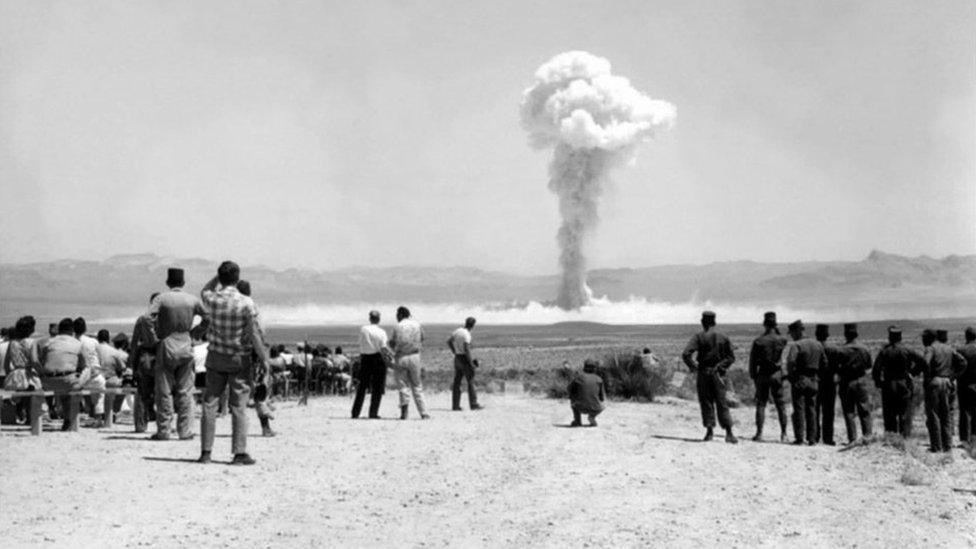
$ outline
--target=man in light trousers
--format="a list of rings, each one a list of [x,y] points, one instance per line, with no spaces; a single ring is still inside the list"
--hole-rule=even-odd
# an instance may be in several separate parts
[[[429,419],[423,395],[420,353],[424,337],[421,325],[411,317],[410,311],[405,307],[401,306],[396,310],[397,324],[394,328],[390,344],[394,351],[395,363],[395,372],[400,397],[401,419],[407,420],[411,393],[422,419]]]

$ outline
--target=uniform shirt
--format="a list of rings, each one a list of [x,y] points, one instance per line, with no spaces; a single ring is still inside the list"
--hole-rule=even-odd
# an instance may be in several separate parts
[[[126,362],[122,355],[121,351],[115,348],[112,344],[106,342],[102,342],[97,344],[96,351],[100,367],[100,372],[106,380],[112,379],[118,377],[126,367]]]
[[[82,343],[82,350],[86,366],[93,369],[93,375],[100,373],[101,367],[97,351],[98,341],[87,335],[83,334],[77,338]]]
[[[249,355],[251,350],[248,345],[247,336],[253,341],[261,341],[258,325],[256,321],[257,311],[251,298],[240,293],[235,286],[227,286],[217,289],[205,288],[202,292],[202,299],[209,315],[208,339],[209,345],[208,350],[225,355],[238,356]],[[259,345],[254,348],[262,361],[266,359],[264,347]]]
[[[856,341],[852,341],[837,348],[841,359],[838,365],[838,374],[841,381],[852,381],[860,378],[864,375],[872,370],[872,362],[870,352],[867,347]]]
[[[966,360],[966,368],[958,377],[960,383],[967,385],[976,384],[976,342],[972,342],[963,345],[957,348],[957,352]]]
[[[570,382],[568,389],[571,405],[573,408],[583,412],[596,412],[604,410],[603,402],[606,396],[604,384],[602,378],[597,374],[585,372],[580,372]]]
[[[376,324],[368,324],[360,327],[359,340],[360,353],[363,355],[370,355],[379,353],[388,346],[388,337],[386,332]]]
[[[38,350],[38,374],[42,376],[59,373],[82,371],[86,364],[81,341],[70,335],[62,334],[45,340]]]
[[[758,337],[754,341],[750,352],[749,367],[750,376],[754,378],[761,375],[768,376],[781,371],[779,361],[787,342],[786,338],[771,331]]]
[[[915,351],[904,346],[900,343],[888,343],[878,354],[874,361],[872,372],[872,377],[876,385],[880,385],[885,382],[909,379],[913,373],[918,373],[923,365],[923,357]]]
[[[727,369],[735,360],[731,344],[726,336],[713,330],[699,332],[693,336],[682,353],[682,358],[687,366],[691,369],[708,369],[717,368],[721,370]],[[691,358],[696,352],[697,366]]]
[[[396,356],[404,356],[420,352],[422,348],[422,343],[424,338],[422,326],[415,320],[411,318],[405,318],[397,323],[394,327],[392,337],[390,343]]]
[[[149,315],[155,315],[155,323],[156,335],[163,345],[166,355],[175,358],[192,356],[192,339],[189,332],[193,327],[194,316],[200,316],[206,322],[209,315],[199,298],[183,291],[179,288],[174,288],[157,296],[150,305]]]
[[[465,344],[470,345],[472,341],[472,337],[470,331],[464,327],[460,327],[453,332],[451,336],[451,340],[454,352],[457,355],[465,355]]]
[[[828,367],[827,356],[824,346],[819,342],[809,338],[791,341],[786,345],[785,356],[786,371],[791,377],[800,376],[810,377],[817,375],[823,369]]]
[[[949,378],[953,377],[965,368],[966,359],[948,345],[937,341],[930,346],[926,347],[924,355],[925,361],[924,376],[926,381],[936,377],[942,377]]]

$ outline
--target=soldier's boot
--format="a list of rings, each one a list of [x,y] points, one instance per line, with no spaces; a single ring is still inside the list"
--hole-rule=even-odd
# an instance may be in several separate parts
[[[753,436],[751,440],[757,442],[761,442],[763,438],[761,430],[757,430],[756,434]]]
[[[752,438],[752,440],[758,442],[762,441],[762,435],[764,423],[764,414],[760,413],[762,411],[757,408],[756,421],[756,434]]]
[[[787,443],[789,440],[787,430],[784,426],[781,431],[781,434],[780,439],[781,443]]]
[[[737,438],[733,433],[731,428],[727,429],[726,428],[726,432],[725,441],[726,443],[735,444],[739,443]]]
[[[709,426],[706,430],[706,433],[703,439],[703,441],[711,441],[713,438],[713,428]]]
[[[408,417],[408,415],[409,405],[401,405],[401,415],[400,419],[405,421]]]
[[[579,427],[582,425],[581,420],[581,414],[578,410],[574,409],[573,410],[573,414],[574,418],[571,424],[569,425],[572,427]]]
[[[271,428],[270,419],[266,417],[260,418],[262,430],[262,436],[267,437],[273,437],[276,435],[275,431]]]

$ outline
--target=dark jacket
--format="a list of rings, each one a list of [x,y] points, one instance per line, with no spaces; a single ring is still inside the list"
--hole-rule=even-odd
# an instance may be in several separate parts
[[[771,331],[760,336],[754,340],[750,353],[749,364],[749,371],[750,377],[754,379],[760,376],[769,376],[782,371],[779,362],[784,348],[787,342],[786,338]]]
[[[583,413],[593,413],[602,411],[604,408],[603,402],[606,398],[605,388],[602,378],[595,373],[580,372],[574,376],[568,387],[568,391],[572,407],[577,410]]]

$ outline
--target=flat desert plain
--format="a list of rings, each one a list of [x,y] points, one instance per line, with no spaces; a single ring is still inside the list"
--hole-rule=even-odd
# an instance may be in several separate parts
[[[0,539],[4,547],[84,547],[109,546],[194,547],[339,547],[706,546],[717,544],[733,546],[960,547],[976,545],[976,462],[955,449],[951,461],[927,464],[895,448],[877,444],[842,450],[838,447],[797,447],[776,443],[702,443],[696,402],[665,398],[651,404],[611,402],[596,428],[570,428],[567,402],[515,394],[484,395],[485,411],[449,412],[449,393],[428,394],[432,420],[392,420],[350,420],[348,396],[314,397],[306,407],[289,401],[277,405],[277,438],[263,438],[251,411],[249,450],[259,463],[251,467],[230,467],[230,419],[219,419],[214,464],[196,465],[200,441],[153,442],[131,432],[131,425],[69,433],[47,431],[37,438],[18,427],[6,427],[0,436],[0,496],[3,500]],[[380,413],[387,419],[397,415],[396,393],[387,393]],[[732,411],[747,436],[753,410],[741,408]],[[922,485],[905,484],[910,477]]]

